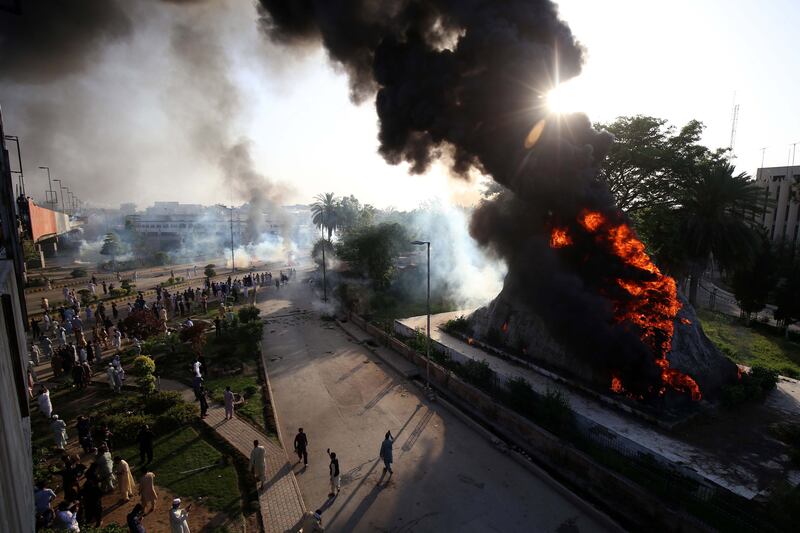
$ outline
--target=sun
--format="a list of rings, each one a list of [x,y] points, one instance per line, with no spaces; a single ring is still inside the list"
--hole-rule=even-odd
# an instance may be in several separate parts
[[[565,82],[558,85],[553,88],[546,94],[545,99],[547,109],[552,113],[560,114],[571,113],[581,111],[586,111],[585,106],[585,100],[580,93],[578,86],[569,82]]]

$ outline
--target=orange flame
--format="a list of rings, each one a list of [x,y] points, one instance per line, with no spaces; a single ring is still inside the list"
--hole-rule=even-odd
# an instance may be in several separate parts
[[[567,232],[566,228],[554,227],[551,233],[550,244],[550,248],[562,248],[568,246],[572,244],[572,240]]]
[[[654,353],[656,358],[655,363],[661,370],[660,374],[662,385],[658,392],[663,395],[667,387],[690,394],[694,401],[700,400],[702,396],[698,385],[691,377],[671,368],[667,356],[670,350],[677,314],[681,307],[674,279],[663,274],[646,253],[644,244],[638,239],[630,227],[624,223],[609,227],[601,234],[610,246],[613,253],[626,264],[651,274],[648,280],[617,279],[617,284],[631,297],[615,303],[615,319],[620,322],[628,322],[638,327],[641,332],[641,339]],[[578,221],[587,231],[595,232],[607,225],[607,220],[600,212],[584,211]],[[616,393],[624,390],[621,380],[614,375],[611,388]]]
[[[473,345],[474,343],[474,339],[472,337],[468,337],[467,339],[467,343],[470,345]]]
[[[509,328],[509,326],[507,322],[506,322],[502,325],[501,329],[503,333],[507,333]]]
[[[581,215],[578,221],[586,230],[590,232],[594,232],[602,225],[605,220],[601,213],[584,210]]]

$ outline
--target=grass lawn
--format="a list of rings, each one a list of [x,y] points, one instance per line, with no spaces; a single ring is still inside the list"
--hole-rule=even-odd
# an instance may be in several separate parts
[[[772,335],[767,332],[745,326],[742,322],[735,318],[699,309],[698,315],[701,320],[703,328],[706,334],[717,346],[724,353],[736,362],[750,366],[762,366],[777,371],[782,374],[791,377],[800,377],[800,344],[787,340],[780,335]]]
[[[236,407],[236,414],[248,420],[262,431],[267,432],[264,421],[264,403],[260,388],[260,384],[256,375],[239,375],[211,378],[205,380],[206,387],[211,393],[213,398],[217,401],[223,402],[223,392],[226,386],[230,386],[233,392],[243,395],[246,387],[255,387],[258,391],[249,397],[245,403]]]
[[[149,467],[156,475],[156,485],[165,487],[181,497],[186,497],[202,503],[206,507],[213,511],[224,512],[230,516],[239,515],[241,498],[235,467],[231,464],[223,464],[223,454],[202,438],[193,427],[185,427],[160,437],[155,442],[154,460]],[[135,470],[133,474],[137,481],[142,473],[139,464],[138,446],[136,444],[114,452],[123,456]],[[193,472],[185,472],[210,465],[217,465],[210,468]]]

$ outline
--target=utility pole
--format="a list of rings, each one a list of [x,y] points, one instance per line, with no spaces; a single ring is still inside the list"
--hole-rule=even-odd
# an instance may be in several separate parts
[[[737,129],[739,112],[740,108],[739,104],[735,104],[735,92],[734,94],[734,102],[732,116],[732,122],[730,139],[729,148],[729,160],[733,160],[735,157],[734,152]]]
[[[50,209],[55,209],[55,205],[57,202],[56,193],[52,188],[52,184],[49,166],[39,166],[39,169],[47,170],[48,182],[48,189],[46,192],[46,196],[45,203],[50,204]]]
[[[325,232],[324,209],[323,207],[322,235],[323,236],[322,243],[322,259],[323,281],[323,301],[327,303],[327,293],[326,270],[326,259],[325,254],[326,242],[324,236]]]
[[[231,246],[231,250],[232,272],[236,273],[235,272],[235,265],[234,242],[233,218],[233,211],[234,207],[231,203],[230,218],[230,230]]]
[[[24,197],[26,193],[25,191],[24,174],[20,148],[19,137],[10,135],[4,135],[5,139],[13,141],[16,143],[17,151],[18,155],[19,171],[11,171],[11,172],[19,175],[20,194]]]

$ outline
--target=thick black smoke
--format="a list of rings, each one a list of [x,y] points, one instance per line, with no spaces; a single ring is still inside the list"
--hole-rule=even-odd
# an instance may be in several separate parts
[[[99,55],[103,44],[128,37],[132,30],[132,22],[116,0],[22,0],[20,14],[0,11],[0,78],[32,83],[46,83],[63,76],[83,71]]]
[[[612,140],[608,134],[595,131],[585,115],[549,116],[542,97],[556,85],[580,73],[584,51],[548,0],[355,0],[350,2],[261,0],[262,27],[274,41],[291,45],[323,44],[331,59],[349,73],[353,100],[361,102],[373,94],[380,123],[380,152],[389,163],[410,162],[412,172],[423,173],[431,163],[445,153],[454,173],[466,175],[472,168],[489,175],[506,190],[479,206],[469,226],[474,239],[503,257],[509,266],[504,291],[530,306],[545,321],[554,336],[599,368],[619,371],[625,383],[644,388],[659,381],[652,354],[633,330],[615,324],[609,299],[619,287],[608,286],[608,280],[639,275],[625,271],[617,260],[590,243],[575,242],[574,252],[554,251],[549,246],[549,229],[555,224],[574,226],[580,211],[586,208],[601,211],[613,221],[622,221],[608,192],[596,179],[596,166]],[[526,148],[526,139],[535,125],[545,125],[537,142]]]

